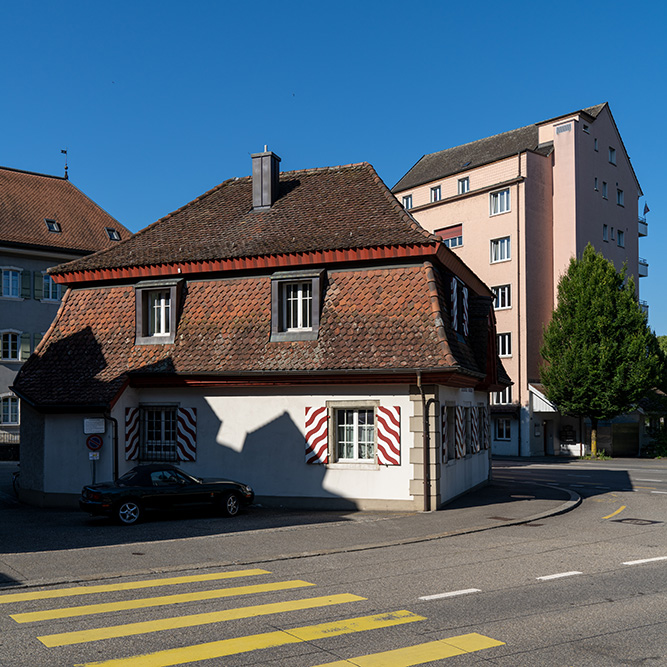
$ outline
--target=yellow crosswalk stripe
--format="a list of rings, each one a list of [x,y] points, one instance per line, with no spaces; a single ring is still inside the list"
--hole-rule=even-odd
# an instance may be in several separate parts
[[[314,667],[386,667],[410,667],[463,654],[482,650],[497,646],[504,645],[504,643],[477,633],[470,633],[399,649],[361,656],[333,662],[323,663]]]
[[[292,580],[288,581],[236,587],[191,593],[177,594],[165,596],[145,598],[115,602],[64,608],[42,611],[19,613],[9,616],[18,623],[26,623],[47,620],[67,618],[118,611],[123,611],[190,602],[215,599],[273,591],[285,590],[316,585],[302,580]]]
[[[112,638],[125,637],[153,632],[198,626],[233,620],[314,608],[365,600],[366,598],[350,594],[338,594],[277,603],[250,606],[214,612],[119,625],[100,628],[41,636],[37,639],[48,647],[62,646],[89,642]]]
[[[360,617],[296,628],[284,631],[277,631],[165,650],[148,654],[99,662],[79,664],[74,667],[167,667],[200,661],[208,660],[255,650],[275,647],[322,639],[352,633],[395,626],[401,624],[424,620],[424,618],[406,610]]]
[[[234,578],[254,576],[265,574],[270,574],[270,572],[262,569],[248,569],[221,573],[209,573],[205,574],[126,582],[114,584],[108,584],[55,589],[51,590],[4,594],[0,595],[0,604],[4,604],[23,601],[49,599],[74,596],[121,591],[198,582],[213,581]]]

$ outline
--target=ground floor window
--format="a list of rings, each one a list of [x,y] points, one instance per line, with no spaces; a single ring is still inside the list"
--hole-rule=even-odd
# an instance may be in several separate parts
[[[142,408],[141,422],[142,426],[141,439],[140,459],[146,461],[177,461],[177,408],[169,406],[151,406]]]
[[[2,424],[19,424],[19,409],[18,398],[14,396],[4,396],[0,398],[0,419]]]
[[[501,417],[495,419],[495,440],[509,440],[511,437],[511,420],[508,418],[499,418]]]
[[[343,461],[372,461],[375,456],[375,422],[373,409],[341,409],[336,409],[336,437],[335,448],[337,459]]]

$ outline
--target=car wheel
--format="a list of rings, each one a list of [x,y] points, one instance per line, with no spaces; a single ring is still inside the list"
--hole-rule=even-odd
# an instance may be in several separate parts
[[[116,516],[120,523],[127,525],[131,525],[138,522],[142,514],[142,509],[138,502],[131,500],[126,500],[119,504],[116,509]]]
[[[221,500],[221,508],[224,515],[230,517],[235,516],[239,513],[240,509],[240,501],[238,495],[232,492],[223,496]]]

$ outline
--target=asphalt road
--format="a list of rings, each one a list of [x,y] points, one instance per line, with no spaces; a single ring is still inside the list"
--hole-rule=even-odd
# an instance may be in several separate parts
[[[250,665],[303,667],[356,665],[367,667],[410,665],[594,666],[667,664],[667,464],[660,461],[552,462],[496,461],[494,477],[513,486],[516,497],[543,484],[575,488],[585,499],[574,511],[521,524],[405,544],[262,562],[254,566],[188,568],[187,559],[167,571],[128,576],[106,572],[98,579],[76,584],[1,589],[0,594],[0,664],[9,667],[93,664],[151,667],[170,664],[244,666]],[[191,553],[177,540],[161,545],[176,558]],[[412,519],[368,517],[362,531],[382,522]],[[510,505],[484,507],[484,515],[510,511]],[[162,519],[152,529],[168,533],[173,523]],[[313,526],[304,525],[285,532],[288,540]],[[88,526],[93,532],[107,527]]]

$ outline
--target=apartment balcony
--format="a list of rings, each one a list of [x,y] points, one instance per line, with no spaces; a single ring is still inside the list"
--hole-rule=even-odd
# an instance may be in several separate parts
[[[638,221],[638,237],[644,237],[648,236],[648,225],[645,217],[639,216]]]
[[[649,305],[647,301],[639,299],[639,303],[640,307],[643,313],[645,313],[648,318],[649,310]]]
[[[638,260],[638,274],[639,278],[648,276],[648,262],[644,259],[640,257]]]

